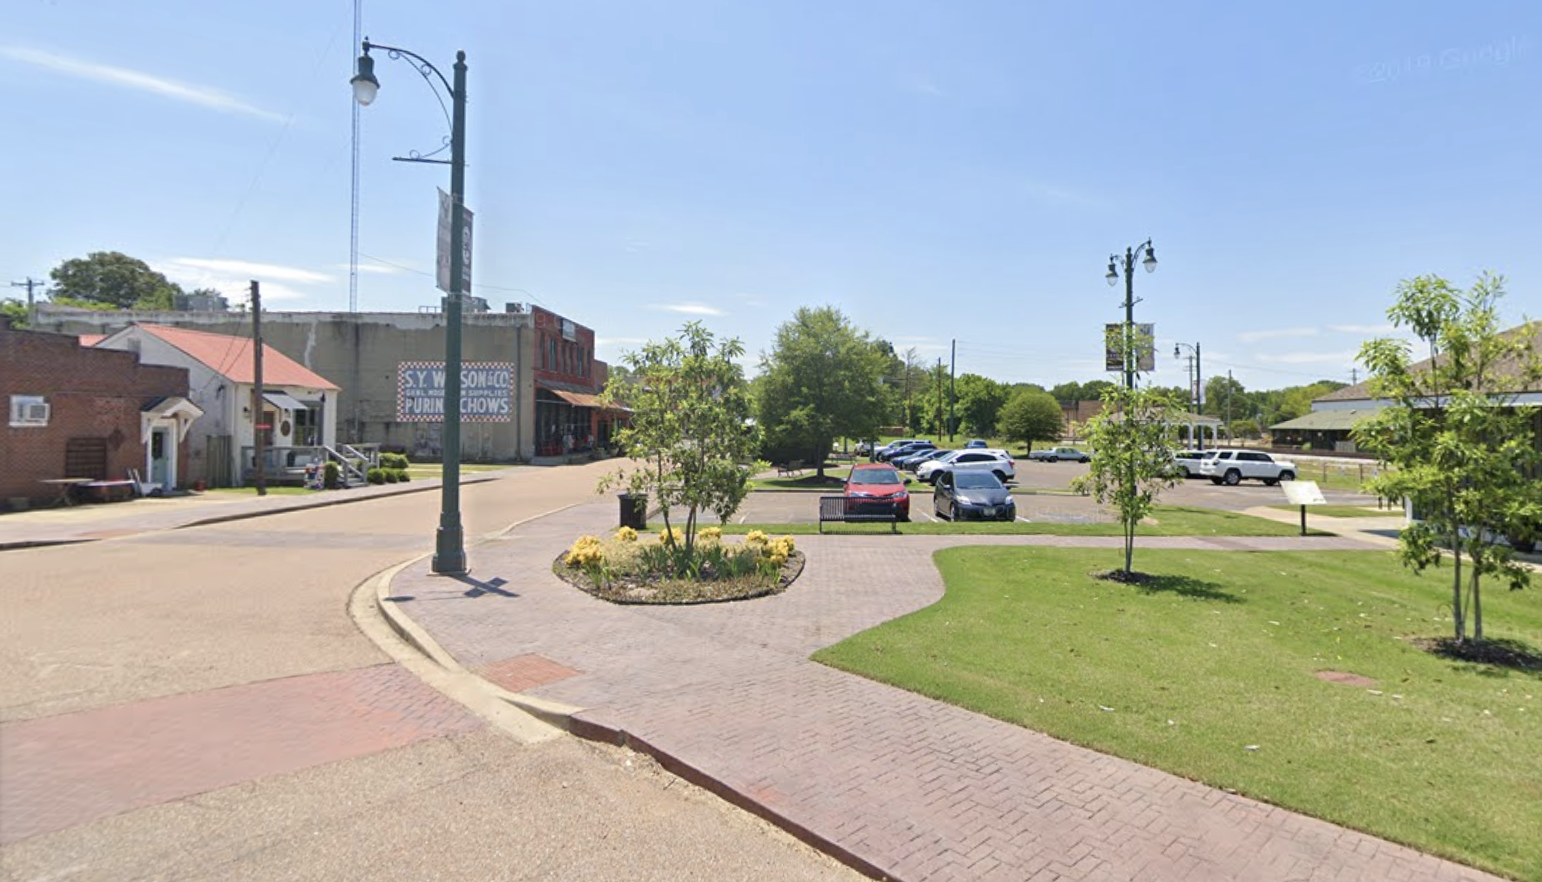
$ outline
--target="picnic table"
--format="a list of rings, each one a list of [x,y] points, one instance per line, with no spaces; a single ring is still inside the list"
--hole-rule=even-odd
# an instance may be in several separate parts
[[[91,482],[95,479],[84,477],[54,479],[40,479],[40,483],[51,486],[55,489],[56,496],[51,502],[49,507],[61,507],[72,506],[77,504],[72,493],[77,486]]]

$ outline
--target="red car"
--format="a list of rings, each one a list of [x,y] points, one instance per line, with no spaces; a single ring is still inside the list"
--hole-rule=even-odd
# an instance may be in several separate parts
[[[853,467],[844,488],[845,508],[848,513],[881,513],[896,512],[900,521],[909,522],[910,502],[909,493],[905,486],[907,482],[893,466],[881,463],[860,463]]]

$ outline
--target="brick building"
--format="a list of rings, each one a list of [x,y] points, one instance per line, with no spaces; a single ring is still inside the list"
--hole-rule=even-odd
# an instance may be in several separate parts
[[[8,422],[0,431],[0,500],[26,499],[42,505],[58,499],[62,485],[42,483],[72,478],[102,480],[127,479],[132,468],[145,482],[174,490],[186,477],[186,432],[201,412],[187,400],[190,374],[186,369],[142,364],[136,353],[83,348],[75,336],[12,329],[8,321],[0,317],[0,400],[8,409]]]

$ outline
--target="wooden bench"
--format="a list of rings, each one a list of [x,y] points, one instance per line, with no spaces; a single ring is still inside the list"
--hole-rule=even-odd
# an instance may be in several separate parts
[[[819,532],[823,532],[824,522],[877,523],[887,522],[891,524],[891,532],[897,533],[897,526],[899,515],[897,506],[891,505],[886,512],[856,512],[848,509],[849,500],[843,496],[821,496],[819,500]]]
[[[778,464],[777,469],[778,476],[785,477],[792,477],[799,476],[806,467],[803,461],[794,460],[786,463]]]
[[[136,481],[123,479],[121,480],[101,480],[91,481],[80,485],[80,492],[91,501],[102,502],[122,501],[132,499],[137,493]]]

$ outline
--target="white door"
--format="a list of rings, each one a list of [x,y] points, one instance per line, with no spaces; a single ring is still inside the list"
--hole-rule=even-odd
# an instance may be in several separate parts
[[[150,437],[147,482],[165,491],[174,489],[176,472],[176,436],[174,427],[156,426],[152,428]]]

